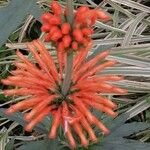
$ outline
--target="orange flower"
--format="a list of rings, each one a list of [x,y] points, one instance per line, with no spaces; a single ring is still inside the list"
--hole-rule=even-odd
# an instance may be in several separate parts
[[[64,47],[64,51],[68,51],[67,52],[72,50],[76,51],[86,47],[89,42],[91,42],[91,38],[90,37],[93,32],[92,26],[94,25],[97,19],[101,19],[107,21],[109,18],[109,16],[102,11],[101,10],[89,9],[89,8],[85,6],[79,7],[74,15],[74,24],[75,25],[71,26],[67,19],[66,12],[62,12],[62,8],[61,7],[57,1],[52,1],[51,5],[50,3],[51,10],[52,8],[52,13],[49,13],[47,12],[42,15],[41,20],[43,23],[42,28],[41,26],[41,31],[46,33],[44,38],[46,42],[51,42],[55,45],[61,45]],[[58,51],[60,50],[58,49],[57,49]],[[63,46],[62,44],[63,42]]]
[[[108,61],[101,64],[96,63],[105,58],[109,53],[108,51],[103,52],[92,59],[88,61],[84,61],[87,55],[87,53],[91,45],[87,45],[88,48],[78,52],[74,58],[73,67],[72,79],[72,83],[68,92],[66,95],[63,95],[61,88],[62,82],[64,78],[63,75],[64,68],[62,66],[56,67],[55,63],[53,59],[44,45],[40,40],[36,40],[26,45],[34,57],[35,63],[30,61],[21,53],[17,50],[17,56],[21,59],[16,61],[15,66],[18,68],[14,71],[12,71],[13,76],[8,77],[7,79],[3,79],[2,83],[6,85],[12,85],[18,88],[13,89],[3,90],[4,94],[8,96],[15,95],[15,96],[22,95],[26,95],[30,96],[30,97],[18,103],[13,105],[7,110],[7,114],[11,114],[18,111],[27,110],[31,110],[24,114],[24,118],[28,123],[25,128],[25,130],[30,131],[40,122],[47,116],[52,115],[53,119],[51,128],[49,134],[49,138],[55,138],[57,135],[57,131],[60,126],[62,126],[65,134],[72,148],[76,148],[76,143],[72,132],[75,131],[81,140],[81,144],[86,147],[88,146],[89,140],[96,142],[98,141],[94,132],[91,125],[97,126],[104,134],[108,134],[109,130],[105,127],[101,121],[97,119],[95,115],[90,111],[91,106],[92,107],[113,117],[114,117],[118,114],[114,110],[117,106],[117,105],[100,94],[105,93],[110,93],[125,94],[127,91],[109,84],[107,81],[115,81],[122,80],[122,77],[110,75],[103,75],[99,76],[95,74],[116,63],[113,61]],[[64,66],[67,58],[63,56],[62,58],[63,53],[59,53],[58,62],[62,62],[63,57],[63,64]],[[84,128],[89,136],[89,138],[86,137],[83,131]],[[61,72],[57,70],[61,68]]]

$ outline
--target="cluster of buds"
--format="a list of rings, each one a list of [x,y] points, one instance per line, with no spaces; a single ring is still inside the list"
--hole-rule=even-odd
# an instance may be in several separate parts
[[[59,51],[72,50],[76,51],[77,50],[81,50],[84,46],[85,48],[90,41],[91,43],[91,39],[90,37],[93,32],[92,26],[95,24],[96,20],[96,19],[100,19],[107,20],[109,19],[108,14],[107,16],[104,12],[97,10],[92,10],[85,6],[83,6],[77,9],[76,13],[74,15],[74,21],[72,26],[67,20],[67,10],[67,8],[64,12],[61,7],[57,1],[53,1],[50,5],[50,6],[52,10],[53,14],[48,12],[44,13],[41,18],[43,24],[41,28],[42,32],[44,32],[46,33],[45,37],[45,41],[48,42],[50,41],[57,45],[57,50]]]

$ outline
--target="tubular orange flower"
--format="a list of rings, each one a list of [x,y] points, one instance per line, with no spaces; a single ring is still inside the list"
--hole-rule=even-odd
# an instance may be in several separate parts
[[[14,85],[20,88],[14,89],[4,90],[4,95],[30,95],[30,98],[18,103],[13,105],[7,110],[7,114],[11,114],[18,111],[23,110],[30,109],[31,111],[25,114],[24,118],[28,123],[24,130],[30,131],[40,122],[48,115],[53,114],[53,120],[51,129],[49,134],[49,138],[55,138],[57,134],[57,130],[59,126],[62,126],[71,146],[73,149],[76,145],[72,132],[73,129],[80,138],[83,146],[88,147],[88,140],[82,131],[84,129],[88,132],[90,139],[94,142],[98,141],[90,125],[95,125],[102,130],[105,134],[109,134],[109,130],[91,113],[89,108],[92,107],[113,117],[114,117],[118,114],[112,110],[118,106],[103,96],[99,95],[104,92],[107,93],[113,92],[112,93],[124,94],[128,91],[114,86],[107,83],[107,81],[115,81],[122,80],[122,77],[111,75],[105,75],[101,76],[93,75],[99,71],[101,71],[107,67],[111,66],[116,63],[109,61],[104,63],[97,66],[96,62],[108,55],[108,51],[102,53],[87,62],[82,61],[82,65],[77,64],[76,60],[74,58],[74,63],[76,63],[78,70],[74,68],[72,79],[73,84],[70,87],[69,93],[64,96],[60,88],[63,79],[63,75],[58,72],[53,59],[44,45],[40,40],[37,40],[27,44],[29,50],[33,55],[36,61],[39,65],[39,67],[30,61],[22,54],[18,50],[17,52],[20,62],[15,62],[17,69],[12,72],[13,76],[11,76],[6,79],[1,80],[3,84],[10,85]],[[86,57],[85,53],[82,59]],[[76,54],[81,57],[80,54]]]
[[[76,144],[73,132],[76,132],[80,139],[81,143],[84,147],[88,146],[90,140],[96,143],[98,140],[91,126],[94,125],[98,127],[104,134],[108,134],[110,132],[101,121],[97,119],[95,115],[91,112],[90,107],[94,108],[115,118],[117,114],[114,110],[117,106],[115,103],[102,96],[103,93],[109,93],[126,94],[127,90],[111,85],[108,81],[118,81],[123,79],[122,77],[111,75],[106,75],[98,76],[97,73],[102,71],[106,68],[115,65],[117,61],[107,61],[100,64],[98,62],[109,55],[109,51],[102,52],[90,60],[86,60],[87,55],[92,45],[92,41],[89,36],[93,33],[91,26],[96,20],[96,19],[101,17],[101,19],[107,18],[104,13],[96,12],[99,10],[91,10],[87,7],[80,7],[77,11],[75,15],[74,29],[73,30],[68,22],[62,22],[60,15],[61,11],[61,8],[57,2],[53,2],[51,6],[54,14],[49,13],[45,13],[41,18],[44,24],[41,30],[46,32],[48,36],[45,41],[52,41],[56,47],[57,53],[57,58],[58,66],[44,45],[40,40],[35,40],[27,44],[27,48],[34,58],[34,62],[31,61],[18,51],[16,53],[19,59],[15,62],[16,70],[11,72],[12,76],[0,81],[6,85],[12,85],[18,88],[3,90],[4,94],[9,96],[14,95],[16,96],[21,95],[26,95],[30,97],[14,105],[7,109],[6,113],[9,114],[24,110],[30,110],[24,114],[24,118],[28,123],[25,128],[25,130],[30,131],[47,116],[52,115],[53,119],[48,137],[54,139],[57,135],[57,130],[61,125],[64,130],[65,135],[68,139],[69,143],[72,148],[76,148]],[[72,49],[76,51],[73,58],[72,66],[71,83],[67,92],[63,92],[63,84],[65,80],[64,73],[66,73],[67,59],[66,55],[71,52]],[[89,11],[84,21],[81,14],[79,13]],[[89,138],[86,136],[89,135]]]

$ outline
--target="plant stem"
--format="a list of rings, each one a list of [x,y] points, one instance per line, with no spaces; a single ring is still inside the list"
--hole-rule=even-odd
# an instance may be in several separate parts
[[[62,88],[62,92],[64,96],[67,94],[70,87],[71,81],[72,70],[73,62],[73,53],[72,52],[68,54],[67,57],[67,64],[65,77]]]
[[[67,63],[65,74],[66,72],[65,76],[62,86],[62,93],[65,97],[66,95],[67,94],[70,87],[71,81],[72,70],[73,71],[72,69],[73,65],[73,52],[68,52],[67,55]],[[74,9],[73,4],[73,0],[67,0],[67,5],[68,13],[67,20],[70,24],[73,29],[73,22],[74,18],[73,9]]]
[[[74,6],[73,0],[67,0],[67,5],[68,13],[67,20],[70,24],[73,28],[74,13],[73,14]]]

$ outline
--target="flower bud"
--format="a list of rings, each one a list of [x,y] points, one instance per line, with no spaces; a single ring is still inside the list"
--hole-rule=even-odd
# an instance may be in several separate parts
[[[56,26],[52,26],[49,33],[51,34],[49,35],[51,35],[59,30],[61,30]]]
[[[54,32],[51,36],[51,40],[56,42],[57,41],[62,37],[62,35],[61,30],[56,30],[56,32]]]
[[[105,12],[101,10],[97,10],[96,12],[98,20],[99,19],[103,19],[101,20],[108,21],[110,18],[110,16],[105,13]]]
[[[55,15],[51,16],[51,18],[49,19],[49,23],[52,25],[60,25],[61,23],[61,18]]]
[[[69,33],[71,29],[70,24],[68,23],[63,23],[61,27],[62,34],[69,34]]]
[[[80,29],[76,29],[73,31],[73,35],[76,41],[81,42],[83,39],[83,35]]]
[[[69,47],[72,40],[70,36],[69,35],[65,35],[62,40],[65,48]]]
[[[73,50],[77,50],[78,48],[78,43],[75,41],[73,41],[71,45],[71,46]]]
[[[43,24],[41,28],[41,31],[44,32],[49,32],[51,28],[51,25],[47,23],[45,24]]]
[[[51,41],[51,35],[50,34],[46,34],[44,37],[45,42],[47,42]]]
[[[50,6],[55,15],[61,15],[62,11],[62,9],[58,2],[54,1],[50,4]]]
[[[49,20],[52,16],[52,14],[47,12],[45,13],[41,16],[41,21],[44,22],[48,22]]]
[[[94,31],[90,28],[83,28],[82,31],[83,35],[88,36],[90,36],[93,32]]]

